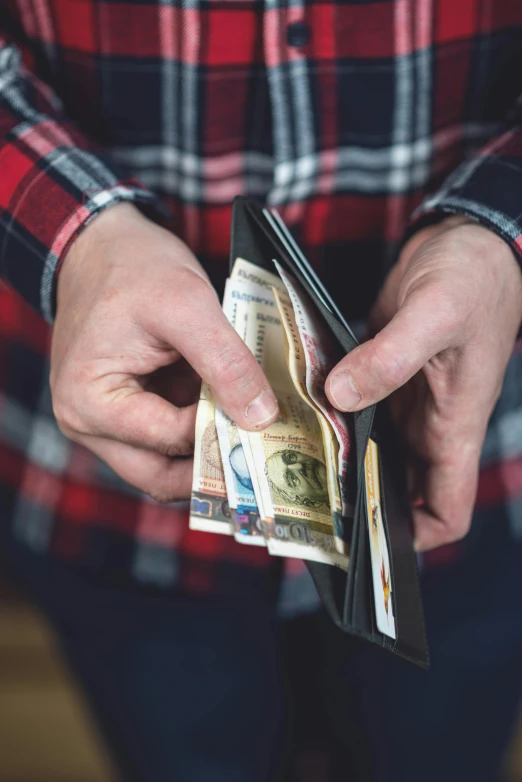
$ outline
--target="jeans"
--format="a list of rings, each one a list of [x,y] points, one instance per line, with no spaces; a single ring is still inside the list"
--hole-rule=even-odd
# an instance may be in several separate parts
[[[517,716],[522,684],[522,549],[513,543],[496,553],[494,560],[479,557],[424,575],[422,585],[432,663],[428,674],[365,644],[351,640],[335,628],[321,611],[293,621],[278,621],[274,607],[254,595],[235,603],[134,588],[113,588],[89,579],[78,570],[23,548],[3,528],[0,549],[10,569],[55,627],[66,659],[81,685],[125,782],[288,782],[295,779],[296,756],[305,764],[325,755],[328,781],[423,782],[491,781],[499,779],[502,757]]]

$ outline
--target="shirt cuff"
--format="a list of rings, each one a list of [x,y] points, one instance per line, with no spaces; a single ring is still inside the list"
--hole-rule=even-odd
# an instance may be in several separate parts
[[[168,211],[154,194],[133,181],[121,182],[86,195],[84,202],[76,207],[59,226],[46,257],[42,273],[40,289],[40,301],[41,313],[48,322],[52,323],[55,317],[56,303],[56,286],[61,263],[72,243],[83,229],[98,215],[107,208],[123,202],[131,202],[151,216],[151,212],[162,218],[168,218]]]
[[[467,216],[497,234],[509,244],[518,260],[522,265],[522,130],[513,130],[497,139],[473,159],[459,166],[436,193],[427,197],[412,215],[407,234],[407,239],[421,228],[434,223],[450,214]]]
[[[103,210],[123,201],[132,202],[158,219],[168,218],[168,211],[153,193],[136,181],[120,176],[109,168],[102,159],[81,146],[85,141],[74,129],[68,130],[53,120],[44,118],[37,124],[20,123],[12,130],[8,140],[0,145],[0,275],[32,306],[50,323],[55,315],[57,271],[70,245],[82,229]]]

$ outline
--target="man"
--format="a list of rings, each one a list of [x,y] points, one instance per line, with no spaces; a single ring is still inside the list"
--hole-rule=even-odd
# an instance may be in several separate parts
[[[311,739],[326,724],[337,779],[494,779],[517,709],[522,631],[518,606],[522,509],[522,358],[513,350],[522,315],[521,249],[522,132],[517,128],[522,14],[518,0],[401,0],[319,2],[159,0],[7,0],[3,4],[0,60],[1,272],[7,284],[0,305],[0,465],[2,529],[7,557],[53,620],[127,780],[288,780],[285,682],[296,682],[295,720]],[[416,542],[419,552],[455,542],[468,532],[478,487],[476,518],[467,542],[442,549],[446,570],[426,569],[423,586],[434,669],[425,676],[347,641],[317,614],[297,648],[281,642],[275,616],[277,600],[288,616],[313,610],[316,599],[303,570],[290,561],[280,584],[280,562],[228,539],[188,532],[184,505],[156,505],[188,498],[198,376],[208,382],[223,409],[246,429],[263,428],[277,416],[276,400],[258,365],[226,322],[216,294],[226,273],[231,200],[239,192],[276,204],[348,318],[369,320],[371,339],[341,361],[327,380],[326,392],[337,409],[354,411],[389,395],[409,448]],[[53,325],[50,364],[52,405],[62,437],[51,414],[47,352],[49,332],[11,288]]]

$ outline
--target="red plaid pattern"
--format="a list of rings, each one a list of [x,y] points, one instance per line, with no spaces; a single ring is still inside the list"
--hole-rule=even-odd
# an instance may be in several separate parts
[[[521,256],[522,134],[518,127],[522,40],[522,3],[508,0],[190,0],[4,0],[0,13],[0,272],[9,287],[0,288],[0,516],[29,546],[63,556],[110,577],[194,591],[232,590],[238,578],[270,590],[279,565],[257,549],[238,546],[233,540],[188,531],[184,506],[159,507],[134,491],[87,451],[67,441],[55,427],[48,390],[48,330],[40,316],[52,322],[57,271],[71,240],[99,211],[124,200],[137,202],[189,243],[220,287],[226,272],[232,198],[237,194],[256,196],[278,207],[350,319],[363,319],[412,219],[413,228],[451,212],[467,214],[502,235]],[[476,523],[466,546],[489,539],[489,519],[495,516],[495,535],[522,535],[522,355],[516,352],[508,369],[504,391],[492,419],[484,449]],[[287,609],[314,599],[300,565],[289,562],[281,598]],[[452,555],[456,547],[432,556],[434,560]]]

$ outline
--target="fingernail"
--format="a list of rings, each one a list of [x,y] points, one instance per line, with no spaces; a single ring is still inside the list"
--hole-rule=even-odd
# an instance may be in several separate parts
[[[277,402],[274,397],[270,392],[263,390],[250,404],[246,411],[246,417],[251,425],[256,426],[260,426],[267,422],[274,417],[277,412],[278,408]]]
[[[330,383],[330,392],[336,407],[344,411],[350,411],[356,408],[362,398],[349,373],[343,373],[334,376]]]

